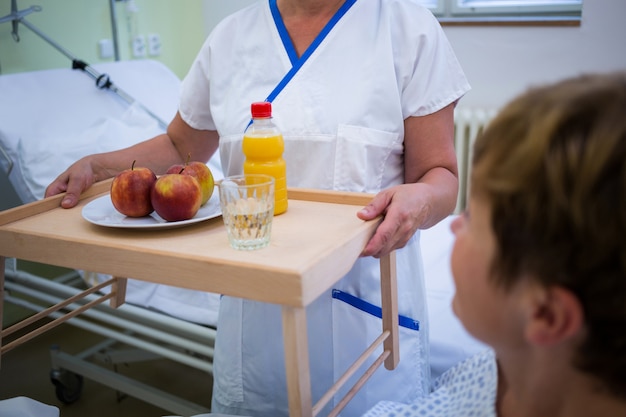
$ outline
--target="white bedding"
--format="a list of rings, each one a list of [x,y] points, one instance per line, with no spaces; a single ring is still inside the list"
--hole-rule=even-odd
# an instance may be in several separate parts
[[[141,141],[163,131],[156,121],[137,106],[130,106],[118,96],[109,91],[98,89],[93,79],[79,70],[55,69],[43,71],[0,75],[0,143],[12,159],[14,166],[9,178],[20,198],[26,203],[42,198],[45,186],[72,162],[86,154],[114,149]],[[148,108],[166,123],[171,120],[177,109],[180,81],[169,69],[157,61],[145,60],[135,60],[93,65],[94,69],[104,74],[109,74],[113,83]],[[218,161],[212,161],[215,167],[219,167]],[[6,171],[6,161],[1,162]]]
[[[163,130],[157,122],[136,105],[131,106],[110,92],[97,89],[93,79],[77,70],[58,69],[0,76],[0,143],[15,164],[8,178],[22,201],[29,202],[42,198],[47,185],[70,164],[83,155],[124,147],[153,136]],[[451,311],[450,302],[454,289],[449,267],[449,256],[453,238],[449,228],[450,217],[432,228],[422,232],[422,245],[424,256],[430,318],[431,359],[434,377],[469,355],[484,347],[467,334]],[[157,61],[145,60],[132,60],[92,66],[99,72],[109,74],[114,83],[140,102],[167,123],[173,118],[177,108],[180,80],[168,69]],[[127,302],[140,306],[155,309],[182,319],[206,325],[216,326],[219,296],[132,280],[128,281]],[[214,158],[208,163],[216,178],[222,178],[219,162]],[[86,272],[83,277],[89,282],[103,280],[101,275]],[[0,156],[2,166],[5,173],[8,165]]]

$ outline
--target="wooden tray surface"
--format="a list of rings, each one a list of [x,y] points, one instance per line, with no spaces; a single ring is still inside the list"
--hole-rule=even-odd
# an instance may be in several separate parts
[[[302,306],[309,304],[350,269],[378,224],[378,220],[365,222],[357,218],[356,212],[373,197],[367,194],[298,189],[289,189],[289,208],[287,212],[274,218],[270,245],[266,248],[254,251],[240,251],[230,248],[221,217],[175,229],[118,229],[94,225],[82,218],[81,210],[85,204],[108,192],[111,180],[97,184],[84,194],[78,206],[72,209],[63,209],[58,206],[62,195],[0,212],[0,255],[66,267],[93,271],[197,290],[214,292],[285,305]]]

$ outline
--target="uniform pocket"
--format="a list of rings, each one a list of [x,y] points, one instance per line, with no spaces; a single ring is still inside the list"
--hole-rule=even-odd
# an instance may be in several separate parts
[[[333,180],[333,170],[331,169],[335,160],[335,137],[331,135],[312,134],[292,135],[284,135],[285,145],[284,157],[287,162],[287,171],[288,185],[306,188],[315,188],[328,189],[332,188]]]
[[[403,144],[401,134],[350,125],[339,125],[337,139],[337,154],[335,162],[335,188],[339,190],[357,191],[374,193],[379,191],[388,184],[398,184],[403,182],[404,169],[403,164]]]
[[[390,371],[380,366],[346,407],[345,415],[362,415],[378,401],[387,400],[406,402],[427,393],[430,378],[424,371],[423,339],[419,329],[419,322],[409,317],[399,316],[400,362],[396,370]],[[381,308],[340,290],[333,290],[333,308],[335,379],[340,377],[382,332]],[[359,370],[338,393],[336,401],[342,398],[367,368],[383,350],[380,346]]]

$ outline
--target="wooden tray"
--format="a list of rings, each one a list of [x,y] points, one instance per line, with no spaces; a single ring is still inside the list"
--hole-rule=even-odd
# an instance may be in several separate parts
[[[77,269],[82,269],[197,290],[220,293],[267,302],[295,306],[305,306],[316,298],[349,270],[377,225],[377,221],[363,222],[356,217],[356,212],[372,196],[357,194],[296,190],[289,191],[290,202],[288,212],[274,218],[270,247],[255,251],[245,252],[230,248],[221,217],[196,224],[169,230],[135,230],[107,228],[93,225],[82,218],[81,211],[85,204],[109,190],[110,181],[106,181],[93,187],[76,208],[70,209],[59,208],[60,197],[33,203],[0,213],[0,255]]]

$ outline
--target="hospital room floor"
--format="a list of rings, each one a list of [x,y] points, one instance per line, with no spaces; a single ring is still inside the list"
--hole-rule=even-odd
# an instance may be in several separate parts
[[[114,390],[85,378],[81,396],[76,402],[67,406],[57,399],[54,387],[49,378],[51,368],[50,347],[56,345],[69,354],[76,354],[102,340],[101,336],[67,324],[62,325],[21,345],[2,356],[0,366],[0,399],[25,396],[60,408],[60,417],[157,417],[175,414],[131,397],[126,397],[119,400]],[[206,372],[164,359],[136,362],[126,365],[118,365],[118,371],[124,375],[130,377],[180,396],[186,400],[209,407],[212,379]],[[8,319],[5,305],[5,324]],[[11,340],[3,340],[4,344]]]

